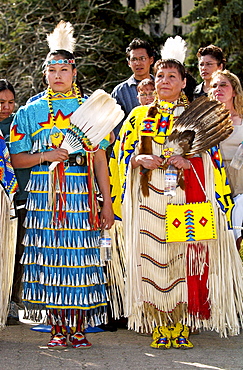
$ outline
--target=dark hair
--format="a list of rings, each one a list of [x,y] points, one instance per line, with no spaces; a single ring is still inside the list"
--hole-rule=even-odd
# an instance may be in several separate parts
[[[160,68],[173,68],[173,67],[177,69],[181,76],[181,77],[183,81],[186,76],[186,73],[185,68],[178,60],[174,59],[159,59],[155,64],[153,68],[154,74],[155,75]]]
[[[131,50],[133,50],[141,48],[146,49],[147,53],[149,57],[153,57],[154,56],[154,52],[150,44],[146,41],[142,40],[138,38],[134,38],[126,49],[126,54],[128,61],[130,58],[130,54]]]
[[[13,86],[8,80],[4,79],[0,79],[0,92],[5,90],[9,90],[13,93],[14,97],[15,100],[15,91]]]
[[[194,94],[195,87],[197,86],[197,82],[195,78],[188,72],[186,72],[186,85],[184,89],[183,89],[185,94],[190,102],[192,102],[194,97],[193,92]]]
[[[48,53],[44,63],[43,64],[43,69],[45,69],[47,61],[49,61],[50,60],[52,56],[60,55],[65,59],[75,59],[74,54],[68,51],[63,49],[58,49],[60,50],[51,51]],[[76,68],[76,64],[70,64],[72,65],[72,69]]]
[[[209,55],[213,57],[213,58],[217,60],[217,63],[218,65],[223,64],[223,69],[225,69],[226,65],[226,59],[224,55],[223,50],[219,47],[216,46],[212,44],[211,45],[207,45],[209,46],[199,48],[197,55],[198,59],[202,56]]]

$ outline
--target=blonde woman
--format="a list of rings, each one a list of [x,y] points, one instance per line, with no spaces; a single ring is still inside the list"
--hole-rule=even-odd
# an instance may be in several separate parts
[[[227,174],[230,184],[235,204],[232,215],[233,219],[233,226],[242,227],[243,217],[243,168],[237,170],[230,166],[230,163],[238,147],[243,140],[243,90],[239,78],[234,74],[227,70],[222,71],[217,71],[212,75],[211,88],[209,96],[225,104],[226,108],[229,109],[233,123],[234,131],[227,139],[220,143],[220,146]],[[242,239],[242,234],[240,228],[234,229],[234,233],[236,240],[237,247],[239,250]]]

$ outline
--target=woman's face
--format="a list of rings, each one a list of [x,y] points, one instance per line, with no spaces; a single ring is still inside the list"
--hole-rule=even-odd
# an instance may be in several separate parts
[[[4,90],[0,92],[0,121],[2,121],[7,118],[13,113],[15,105],[15,101],[13,93],[9,90]]]
[[[209,80],[210,82],[213,72],[214,72],[218,70],[222,70],[222,64],[218,65],[218,63],[216,59],[210,55],[204,55],[199,58],[198,63],[200,75],[203,80]]]
[[[149,84],[142,86],[138,92],[138,99],[141,105],[147,105],[151,104],[154,100],[154,88],[152,84]]]
[[[54,92],[58,92],[65,93],[71,90],[72,86],[73,78],[77,73],[77,72],[76,68],[73,69],[71,64],[63,64],[55,63],[57,64],[53,64],[47,65],[45,74],[48,84],[53,91]],[[55,55],[54,57],[49,60],[58,60],[65,59],[60,55]]]
[[[181,75],[178,70],[174,67],[169,67],[167,68],[160,68],[157,72],[155,78],[155,88],[159,98],[159,100],[165,100],[169,102],[172,102],[178,99],[180,95],[181,91],[186,85],[186,78],[182,79]]]
[[[212,80],[210,84],[212,93],[214,98],[219,101],[223,103],[227,106],[225,107],[229,109],[233,103],[233,99],[235,95],[235,93],[231,84],[228,78],[224,76],[220,75],[222,76],[215,76]]]

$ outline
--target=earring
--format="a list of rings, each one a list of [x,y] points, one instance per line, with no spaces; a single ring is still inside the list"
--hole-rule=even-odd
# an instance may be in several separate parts
[[[77,77],[77,75],[74,75],[73,77],[73,81],[75,84]]]

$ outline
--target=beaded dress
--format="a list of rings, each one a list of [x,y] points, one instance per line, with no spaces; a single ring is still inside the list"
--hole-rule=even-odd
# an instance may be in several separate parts
[[[70,320],[76,310],[82,310],[86,312],[86,321],[93,326],[106,322],[106,301],[105,278],[103,269],[100,265],[99,238],[99,230],[92,229],[89,222],[90,208],[89,204],[88,165],[64,165],[64,176],[57,179],[56,193],[52,200],[52,205],[48,200],[48,184],[49,178],[48,163],[33,166],[27,188],[29,194],[27,204],[27,214],[25,222],[26,232],[24,239],[25,250],[22,261],[25,266],[23,281],[23,301],[29,309],[39,310],[43,308],[58,310],[63,310],[67,324],[75,326]],[[13,122],[11,130],[11,153],[15,154],[23,152],[35,153],[50,150],[54,147],[59,147],[69,125],[71,114],[80,106],[76,97],[56,93],[52,95],[53,116],[50,112],[47,97],[45,96],[19,109]],[[100,149],[105,150],[110,143],[104,139],[100,144]],[[79,150],[79,154],[85,156],[85,151]]]

